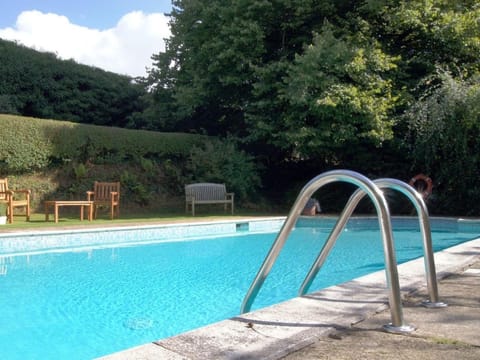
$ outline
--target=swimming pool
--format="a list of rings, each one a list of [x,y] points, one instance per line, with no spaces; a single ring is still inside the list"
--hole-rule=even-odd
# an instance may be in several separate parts
[[[48,358],[89,359],[169,336],[210,323],[237,315],[244,296],[271,244],[282,222],[260,222],[250,221],[207,225],[215,228],[161,227],[167,234],[159,234],[158,228],[118,229],[108,238],[106,230],[96,240],[91,232],[70,233],[72,239],[54,234],[34,235],[21,239],[4,236],[0,241],[4,246],[0,251],[0,321],[0,355],[2,359]],[[332,219],[302,219],[297,225],[257,298],[253,308],[259,308],[296,296],[297,290],[332,226]],[[376,218],[350,221],[311,288],[318,289],[345,281],[383,268],[383,251]],[[478,237],[479,223],[442,220],[432,222],[433,240],[435,251]],[[398,263],[423,255],[421,240],[416,219],[394,220],[394,232]],[[129,232],[137,229],[147,235],[136,242]],[[216,230],[215,236],[206,236],[201,240],[193,234]],[[150,234],[148,230],[155,230],[158,235]],[[124,239],[119,238],[119,234],[126,234]],[[28,243],[33,250],[28,252]],[[71,247],[72,240],[77,246]]]

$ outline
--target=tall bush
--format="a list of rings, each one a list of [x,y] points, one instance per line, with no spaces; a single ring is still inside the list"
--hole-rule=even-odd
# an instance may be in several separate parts
[[[187,173],[186,182],[216,182],[225,183],[228,191],[235,192],[235,196],[241,201],[254,195],[260,186],[260,180],[257,167],[252,157],[243,151],[239,150],[232,139],[224,140],[210,140],[205,142],[199,146],[194,146],[191,150],[189,158],[186,167]]]
[[[474,215],[480,215],[480,184],[479,180],[480,168],[480,76],[473,77],[467,80],[459,78],[453,78],[448,72],[440,72],[437,78],[428,81],[438,81],[438,85],[426,93],[424,97],[414,104],[406,114],[410,125],[414,166],[417,171],[426,172],[434,181],[433,209],[440,213]]]
[[[144,158],[164,159],[171,158],[187,158],[191,147],[204,141],[205,137],[200,135],[176,133],[165,133],[141,130],[131,130],[119,128],[75,123],[64,121],[50,120],[9,115],[0,115],[0,125],[2,129],[2,140],[0,144],[0,171],[7,173],[19,173],[45,169],[53,164],[68,162],[113,163]]]

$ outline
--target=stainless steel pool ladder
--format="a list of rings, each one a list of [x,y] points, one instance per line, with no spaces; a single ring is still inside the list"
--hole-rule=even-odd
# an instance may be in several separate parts
[[[438,290],[434,260],[431,232],[428,211],[422,196],[412,187],[406,183],[396,179],[386,178],[374,180],[373,182],[381,189],[388,188],[399,191],[403,194],[411,201],[417,212],[419,220],[419,224],[422,236],[424,255],[425,272],[428,291],[430,299],[423,302],[423,305],[430,308],[443,307],[448,306],[443,302],[439,301]],[[365,196],[365,192],[361,189],[357,189],[351,196],[339,218],[334,228],[330,234],[321,251],[311,268],[300,288],[299,292],[299,296],[303,295],[307,292],[315,277],[324,263],[332,247],[345,226],[359,202]]]
[[[304,207],[315,191],[327,184],[338,181],[351,183],[360,187],[351,197],[330,235],[325,245],[302,285],[300,293],[306,290],[321,266],[349,217],[360,200],[365,194],[369,196],[373,203],[377,212],[383,243],[387,283],[389,287],[389,300],[392,322],[384,326],[387,331],[399,333],[411,332],[415,328],[404,324],[401,302],[397,267],[394,249],[391,222],[388,206],[382,192],[376,184],[359,173],[347,170],[334,170],[320,175],[311,180],[301,191],[261,267],[247,293],[242,304],[241,313],[249,312],[253,302],[265,280]],[[417,202],[416,190],[410,189],[405,189],[405,184],[399,185],[395,179],[392,183],[391,179],[381,179],[376,182],[380,185],[387,183],[389,187],[393,187],[404,193],[415,203]],[[420,205],[416,205],[418,213],[426,214],[426,207],[422,199]],[[421,218],[427,220],[427,226],[421,228],[429,233],[428,215]],[[434,268],[432,255],[427,262]],[[436,293],[436,281],[432,289]],[[428,270],[430,274],[436,275],[434,271]],[[429,246],[424,246],[425,251]],[[410,195],[413,190],[414,196]],[[426,222],[422,220],[422,225]],[[424,240],[424,245],[428,241]]]

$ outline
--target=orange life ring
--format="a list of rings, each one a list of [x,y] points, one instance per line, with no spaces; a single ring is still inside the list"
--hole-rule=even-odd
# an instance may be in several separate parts
[[[433,184],[431,178],[425,175],[420,173],[415,176],[409,181],[409,185],[410,185],[420,192],[423,197],[423,198],[427,198],[432,192]],[[415,187],[416,182],[423,182],[425,185],[425,187]]]

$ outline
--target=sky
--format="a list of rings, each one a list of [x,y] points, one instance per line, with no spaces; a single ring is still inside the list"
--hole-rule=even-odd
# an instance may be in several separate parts
[[[136,76],[147,76],[146,68],[152,68],[151,56],[164,50],[164,39],[169,37],[168,19],[165,15],[171,11],[171,0],[0,0],[0,38],[13,41],[39,51],[47,51],[56,54],[59,59],[73,59],[79,63],[97,67],[123,75]]]

